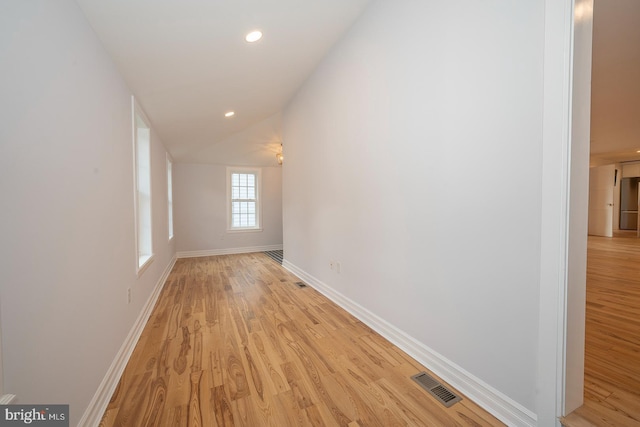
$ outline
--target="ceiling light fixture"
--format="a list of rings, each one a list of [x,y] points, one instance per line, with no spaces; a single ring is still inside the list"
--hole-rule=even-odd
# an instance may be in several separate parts
[[[250,43],[252,43],[256,42],[262,38],[262,32],[258,30],[254,30],[246,35],[245,40]]]
[[[235,114],[235,112],[234,111],[230,111],[224,114],[224,116],[228,118],[234,116]]]
[[[280,149],[281,150],[277,153],[276,154],[276,158],[279,165],[282,165],[283,163],[283,158],[282,147],[282,143]]]

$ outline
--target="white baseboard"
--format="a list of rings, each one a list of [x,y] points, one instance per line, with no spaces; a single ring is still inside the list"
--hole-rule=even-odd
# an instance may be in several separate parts
[[[10,394],[5,394],[1,396],[0,397],[0,405],[8,405],[13,403],[16,399],[16,395]]]
[[[177,257],[174,256],[159,279],[133,326],[111,365],[78,424],[78,426],[98,426],[133,351],[141,335],[167,279],[176,261]]]
[[[503,422],[510,426],[525,426],[530,427],[537,426],[537,415],[516,402],[425,345],[358,304],[334,289],[285,259],[282,266],[291,272],[367,325],[401,349],[457,390],[492,414]]]
[[[231,248],[207,250],[195,251],[181,251],[176,254],[177,258],[182,258],[199,257],[223,255],[247,253],[270,251],[283,249],[283,244],[277,245],[257,246],[249,247]]]

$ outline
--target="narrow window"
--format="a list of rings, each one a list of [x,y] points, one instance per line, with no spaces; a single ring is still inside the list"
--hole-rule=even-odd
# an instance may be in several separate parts
[[[260,231],[260,206],[261,174],[259,169],[248,169],[228,168],[228,200],[229,204],[228,209],[228,229],[231,231]]]
[[[172,164],[171,159],[167,153],[167,187],[168,195],[167,193],[168,207],[168,231],[169,241],[173,238],[174,234],[173,225],[173,198],[172,193],[173,195],[172,188]]]
[[[134,100],[133,104],[134,118],[134,155],[135,177],[135,193],[136,237],[137,267],[138,274],[140,274],[152,260],[153,253],[152,248],[152,231],[151,192],[151,170],[150,147],[150,128],[142,113],[137,107]]]

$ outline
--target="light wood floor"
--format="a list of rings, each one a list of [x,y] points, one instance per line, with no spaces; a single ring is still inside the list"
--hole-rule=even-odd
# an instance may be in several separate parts
[[[571,427],[588,426],[640,426],[640,239],[636,238],[634,233],[623,233],[613,238],[589,236],[588,244],[587,291],[586,305],[585,404],[565,419],[564,424]]]
[[[298,288],[294,283],[300,281],[262,253],[178,260],[167,282],[103,417],[101,426],[350,426],[494,426],[502,424],[465,397],[447,410],[408,377],[425,369],[404,353],[310,287]]]

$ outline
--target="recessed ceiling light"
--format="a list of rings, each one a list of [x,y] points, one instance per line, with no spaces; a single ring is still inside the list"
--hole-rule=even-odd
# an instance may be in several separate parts
[[[250,43],[256,42],[262,38],[262,32],[258,30],[254,30],[246,35],[245,40]]]
[[[224,114],[226,115],[223,116],[227,117],[231,117],[235,115],[235,112],[234,111],[230,111]]]

